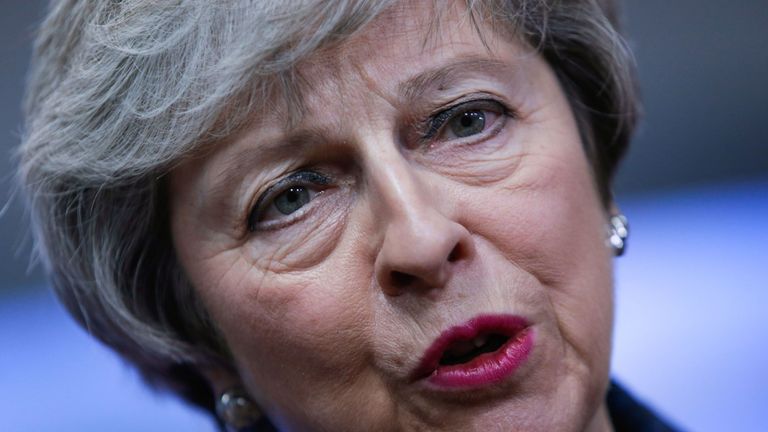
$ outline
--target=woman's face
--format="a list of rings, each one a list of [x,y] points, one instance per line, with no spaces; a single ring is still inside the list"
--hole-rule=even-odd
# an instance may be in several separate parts
[[[600,430],[608,424],[602,401],[608,375],[612,318],[612,282],[610,256],[605,240],[606,220],[568,101],[553,72],[539,55],[481,25],[479,34],[460,7],[445,11],[436,27],[429,7],[408,6],[388,12],[352,39],[301,64],[297,99],[301,99],[300,115],[290,122],[285,101],[270,103],[249,126],[202,157],[187,162],[172,173],[172,234],[181,265],[231,350],[240,381],[277,426],[293,430]]]

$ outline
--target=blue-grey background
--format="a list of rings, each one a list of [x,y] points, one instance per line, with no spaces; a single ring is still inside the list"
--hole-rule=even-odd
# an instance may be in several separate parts
[[[634,0],[625,2],[626,29],[636,53],[645,107],[645,118],[616,185],[618,201],[630,218],[633,232],[628,255],[617,262],[617,317],[614,354],[614,375],[680,426],[693,431],[768,431],[768,371],[768,318],[768,164],[768,3],[764,0]],[[20,104],[34,26],[44,11],[43,0],[3,0],[0,25],[0,204],[8,203],[0,220],[0,431],[110,431],[214,430],[209,420],[168,397],[152,394],[141,385],[134,372],[73,324],[53,299],[39,267],[30,265],[30,240],[26,220],[18,199],[12,196],[13,154],[21,129]]]

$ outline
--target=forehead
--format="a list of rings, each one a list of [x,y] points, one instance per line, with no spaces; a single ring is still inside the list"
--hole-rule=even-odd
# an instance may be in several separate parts
[[[261,103],[239,131],[208,147],[209,163],[223,168],[215,170],[214,190],[225,189],[233,177],[227,174],[233,166],[260,166],[285,157],[287,152],[293,154],[312,151],[317,143],[338,135],[345,119],[356,118],[363,114],[372,116],[423,112],[434,108],[434,101],[446,101],[477,83],[492,78],[497,82],[522,83],[518,78],[531,75],[524,70],[540,70],[544,62],[534,51],[505,32],[471,16],[463,2],[405,2],[397,4],[378,17],[360,32],[338,44],[320,50],[280,77],[265,102]]]
[[[461,75],[462,71],[470,69],[492,71],[499,62],[500,44],[504,45],[504,54],[521,54],[528,49],[513,36],[511,29],[502,28],[500,24],[490,25],[477,10],[469,10],[464,2],[398,2],[375,19],[360,32],[342,42],[325,47],[300,62],[280,77],[280,84],[273,94],[280,109],[279,115],[284,119],[288,113],[291,118],[288,123],[292,128],[311,110],[326,105],[328,97],[360,97],[359,92],[379,95],[394,104],[393,96],[410,101],[419,89],[429,87],[446,88]],[[429,71],[435,64],[444,66]]]

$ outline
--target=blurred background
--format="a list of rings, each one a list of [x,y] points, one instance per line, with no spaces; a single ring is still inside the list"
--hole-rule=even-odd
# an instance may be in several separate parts
[[[617,261],[617,317],[614,351],[614,376],[677,425],[689,431],[768,431],[768,317],[768,189],[768,3],[764,0],[648,0],[624,2],[626,29],[637,57],[646,115],[618,179],[617,201],[630,219],[632,231],[627,255]],[[21,131],[20,105],[33,32],[46,7],[42,0],[4,0],[0,23],[0,193],[0,331],[0,431],[214,431],[210,420],[168,396],[155,394],[144,388],[134,371],[76,327],[53,298],[39,266],[30,264],[31,244],[27,221],[18,198],[13,196],[13,153]]]

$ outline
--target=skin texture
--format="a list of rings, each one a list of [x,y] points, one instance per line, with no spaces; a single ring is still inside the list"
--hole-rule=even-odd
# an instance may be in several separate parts
[[[410,5],[392,9],[357,36],[301,64],[303,116],[289,123],[285,102],[276,101],[241,132],[218,144],[214,150],[181,164],[171,175],[171,220],[174,245],[183,268],[232,352],[238,376],[228,378],[213,370],[210,375],[217,389],[240,381],[278,427],[288,430],[393,430],[610,431],[603,399],[608,380],[613,307],[611,257],[605,241],[606,211],[602,208],[569,104],[551,69],[537,54],[481,25],[479,34],[459,6],[445,10],[439,28],[430,27],[433,10]],[[427,347],[447,328],[491,312],[525,316],[536,336],[530,358],[509,379],[490,387],[454,392],[441,391],[408,377]],[[302,168],[322,173],[324,181],[302,181],[312,201],[286,217],[268,199],[262,200],[260,217],[251,233],[247,221],[251,209],[267,188]],[[449,124],[425,139],[425,121],[449,107],[470,100],[469,108],[486,116],[483,130],[468,137],[456,137]]]

